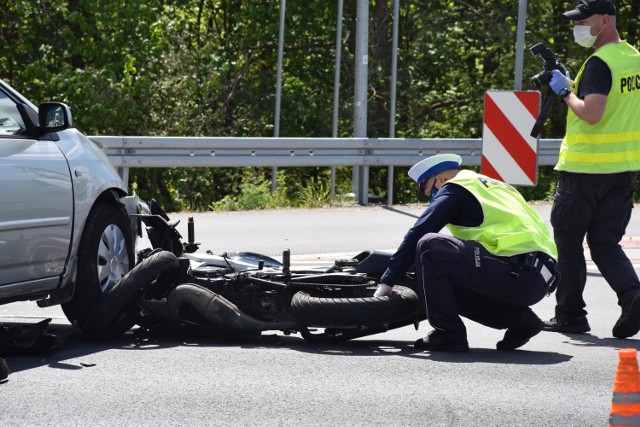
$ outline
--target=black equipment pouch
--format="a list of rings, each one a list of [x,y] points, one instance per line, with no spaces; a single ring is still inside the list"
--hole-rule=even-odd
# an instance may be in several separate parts
[[[529,252],[509,257],[509,261],[513,268],[512,275],[519,276],[518,270],[535,271],[541,274],[546,283],[549,287],[547,291],[547,296],[554,292],[557,287],[559,273],[557,271],[555,261],[548,255],[542,252]]]
[[[522,254],[516,255],[509,257],[509,263],[517,269],[531,271],[535,269],[537,264],[535,263],[538,259],[538,252],[529,252]]]

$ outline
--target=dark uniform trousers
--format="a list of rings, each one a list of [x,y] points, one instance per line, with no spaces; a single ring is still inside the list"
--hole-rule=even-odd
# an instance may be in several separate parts
[[[461,240],[451,236],[437,233],[429,233],[421,238],[417,245],[416,262],[416,274],[418,279],[420,298],[426,309],[429,323],[436,329],[445,331],[452,339],[466,339],[466,329],[460,315],[494,329],[505,329],[518,322],[530,306],[540,301],[548,292],[553,279],[545,278],[540,270],[544,264],[555,277],[555,264],[552,258],[540,252],[535,253],[536,261],[532,268],[524,268],[513,261],[517,257],[502,257],[493,255],[477,242]]]
[[[619,244],[630,220],[633,207],[633,194],[637,172],[627,172],[612,174],[587,174],[560,172],[551,215],[551,222],[558,251],[558,267],[560,278],[556,296],[557,300],[556,315],[559,320],[570,321],[587,315],[583,294],[586,282],[586,264],[583,244],[585,235],[592,259],[605,279],[618,296],[620,305],[625,305],[627,300],[640,290],[640,282],[632,264]]]

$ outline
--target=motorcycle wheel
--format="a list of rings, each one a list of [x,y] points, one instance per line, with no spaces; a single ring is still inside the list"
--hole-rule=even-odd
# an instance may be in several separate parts
[[[299,331],[306,342],[318,343],[333,343],[342,342],[370,335],[383,333],[389,330],[406,326],[414,323],[419,319],[411,318],[399,322],[381,323],[372,326],[342,327],[338,327],[324,328],[324,331],[313,330],[309,328],[303,328]]]
[[[405,320],[415,316],[418,309],[418,296],[413,290],[400,286],[393,287],[399,293],[384,297],[346,298],[338,298],[316,297],[302,291],[295,293],[291,301],[291,314],[298,320],[304,324],[319,327],[346,327],[359,325],[368,326]]]
[[[179,265],[177,257],[169,251],[160,251],[150,256],[137,265],[106,293],[101,301],[90,314],[84,324],[82,331],[86,338],[96,340],[105,340],[122,334],[134,326],[139,319],[140,311],[137,299],[149,288],[170,285],[174,285],[173,281],[179,277]]]

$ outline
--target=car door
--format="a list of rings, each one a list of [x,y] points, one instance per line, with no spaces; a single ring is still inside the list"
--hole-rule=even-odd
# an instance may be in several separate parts
[[[66,159],[54,141],[37,139],[34,135],[28,135],[27,129],[16,106],[16,98],[12,98],[11,94],[0,89],[0,293],[9,284],[28,282],[32,284],[27,291],[15,290],[19,293],[42,290],[56,285],[67,261],[72,234],[74,205],[71,176]]]

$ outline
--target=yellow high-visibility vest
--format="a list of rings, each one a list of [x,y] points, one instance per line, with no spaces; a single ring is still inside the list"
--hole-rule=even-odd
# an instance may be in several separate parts
[[[557,260],[557,250],[553,239],[546,225],[539,215],[524,199],[517,190],[508,184],[468,170],[462,170],[452,179],[447,181],[447,185],[451,184],[460,185],[469,191],[479,202],[482,208],[484,217],[482,224],[476,227],[466,227],[450,224],[446,225],[454,236],[462,240],[471,240],[479,242],[491,253],[501,256],[510,256],[535,251],[542,251]]]
[[[608,95],[603,117],[597,124],[591,125],[580,119],[570,108],[568,112],[566,134],[561,145],[556,170],[581,173],[611,173],[640,170],[640,52],[626,42],[619,42],[603,46],[592,55],[601,58],[609,67],[612,73],[612,86]],[[584,64],[573,81],[573,87],[577,88],[584,69]]]

